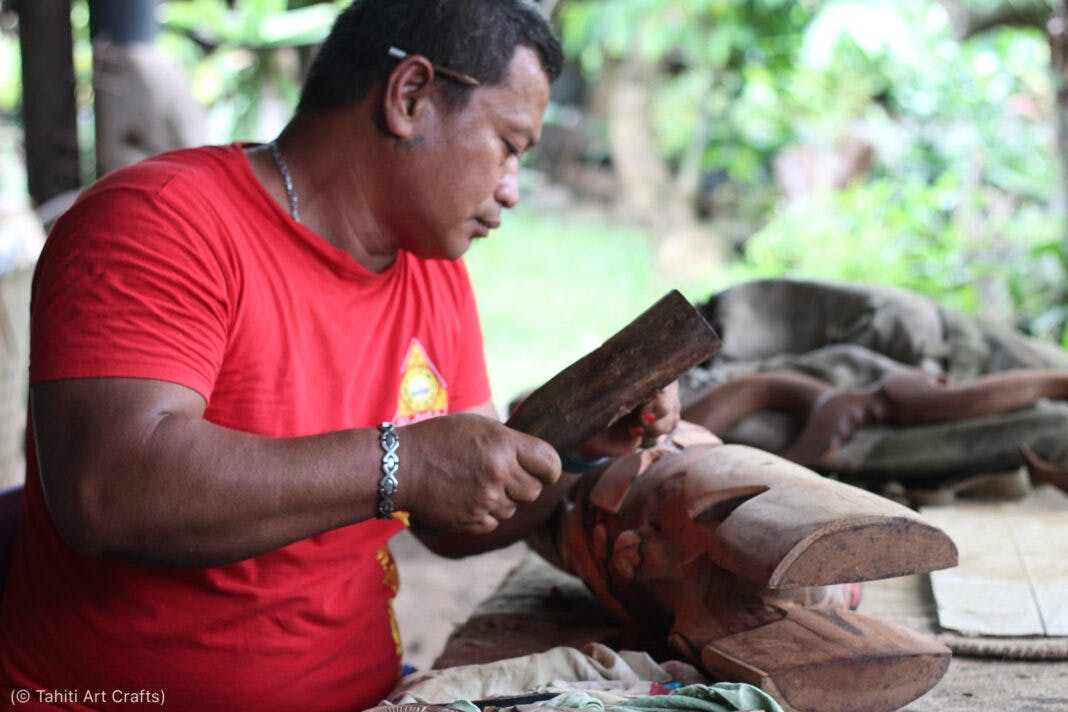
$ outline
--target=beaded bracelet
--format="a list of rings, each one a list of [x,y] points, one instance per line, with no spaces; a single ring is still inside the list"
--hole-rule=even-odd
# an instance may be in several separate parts
[[[378,426],[379,432],[379,443],[383,451],[381,466],[382,475],[378,485],[378,500],[376,517],[380,519],[392,519],[395,508],[393,498],[398,488],[398,481],[396,475],[399,465],[399,458],[396,452],[399,446],[399,436],[395,431],[392,422],[383,422]]]

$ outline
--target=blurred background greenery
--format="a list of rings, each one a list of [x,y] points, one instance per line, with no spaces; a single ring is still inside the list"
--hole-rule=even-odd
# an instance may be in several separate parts
[[[565,44],[570,67],[555,87],[541,147],[526,159],[524,202],[498,233],[475,246],[467,259],[483,313],[491,375],[498,402],[540,382],[602,341],[672,287],[696,301],[740,280],[785,275],[899,285],[1044,339],[1068,345],[1068,318],[1062,136],[1064,2],[1057,0],[663,0],[542,0]],[[184,70],[193,97],[207,112],[205,141],[267,140],[277,132],[294,104],[303,67],[344,2],[265,0],[162,0],[155,46]],[[11,166],[22,160],[22,100],[18,15],[9,1],[0,17],[0,192],[24,196],[27,186]],[[89,35],[90,5],[84,0],[71,2],[83,182],[93,178],[93,47]]]

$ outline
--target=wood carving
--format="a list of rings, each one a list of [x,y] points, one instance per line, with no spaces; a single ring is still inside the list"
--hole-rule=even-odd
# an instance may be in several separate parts
[[[1058,466],[1042,458],[1031,448],[1025,444],[1021,444],[1020,449],[1031,475],[1068,493],[1068,466]]]
[[[919,369],[904,369],[890,374],[867,388],[837,389],[823,381],[796,372],[760,372],[711,386],[683,410],[683,417],[716,433],[723,433],[747,415],[762,409],[781,410],[796,416],[802,425],[791,443],[777,454],[794,462],[817,468],[859,428],[878,424],[916,425],[967,419],[1007,412],[1030,404],[1041,398],[1068,399],[1068,373],[1062,370],[1026,369],[998,372],[955,385]]]
[[[711,357],[721,346],[719,338],[697,310],[678,292],[673,290],[594,351],[565,369],[523,399],[506,423],[510,427],[541,438],[562,451],[571,449],[608,427],[645,402],[688,370]]]
[[[933,687],[945,672],[951,655],[947,647],[903,627],[858,614],[859,582],[930,571],[956,565],[957,550],[950,539],[911,510],[863,490],[828,479],[777,456],[743,445],[725,445],[707,430],[684,422],[676,432],[653,448],[619,458],[583,477],[556,523],[554,563],[579,576],[603,604],[629,624],[662,632],[673,649],[715,678],[757,684],[793,710],[876,712],[900,708]]]

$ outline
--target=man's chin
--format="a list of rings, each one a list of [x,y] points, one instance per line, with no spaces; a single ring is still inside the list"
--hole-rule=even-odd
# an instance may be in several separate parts
[[[463,257],[471,248],[479,238],[476,236],[468,236],[463,238],[452,240],[443,245],[440,253],[435,256],[439,259],[451,260],[457,260]]]
[[[412,254],[422,259],[457,260],[469,251],[476,237],[469,234],[465,236],[455,235],[440,241],[435,244],[424,244],[418,249],[411,250]]]

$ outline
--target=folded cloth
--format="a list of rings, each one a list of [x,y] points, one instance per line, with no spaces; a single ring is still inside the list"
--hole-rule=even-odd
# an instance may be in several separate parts
[[[606,705],[601,698],[589,692],[580,690],[570,691],[544,701],[509,707],[491,708],[505,712],[548,712],[552,710],[593,710],[597,712],[675,712],[682,711],[705,712],[784,712],[775,700],[762,690],[746,683],[717,683],[712,685],[693,684],[669,693],[629,698],[616,703]],[[446,708],[458,712],[484,712],[482,708],[468,700],[461,700],[452,703]],[[388,712],[388,708],[379,708],[379,712]]]
[[[781,706],[770,696],[760,689],[745,683],[718,683],[710,685],[698,684],[685,686],[670,693],[629,698],[617,703],[605,705],[597,698],[583,691],[568,692],[544,702],[544,707],[603,710],[603,712],[652,712],[686,710],[698,712],[722,712],[745,711],[782,712]],[[528,706],[533,710],[537,707],[536,703]]]
[[[649,695],[656,684],[676,682],[684,686],[707,683],[707,678],[689,664],[679,661],[656,662],[647,653],[632,651],[617,652],[599,643],[590,643],[582,649],[560,646],[544,652],[482,664],[458,666],[450,668],[417,672],[403,678],[383,704],[445,704],[457,700],[479,700],[503,696],[515,696],[527,693],[561,693],[582,689],[601,698],[605,704],[612,704],[630,698]]]
[[[460,666],[414,673],[404,678],[383,705],[420,704],[446,706],[459,712],[474,712],[494,706],[486,700],[540,693],[560,693],[546,700],[519,705],[503,702],[499,707],[523,712],[554,709],[589,709],[607,712],[626,712],[670,710],[694,710],[698,712],[727,712],[743,710],[783,712],[777,701],[758,688],[744,683],[710,683],[694,666],[678,661],[656,662],[647,653],[632,651],[616,652],[601,644],[591,642],[581,650],[562,646],[544,652],[484,664]],[[673,685],[680,686],[667,694],[654,694]]]

